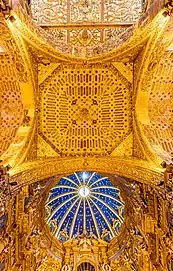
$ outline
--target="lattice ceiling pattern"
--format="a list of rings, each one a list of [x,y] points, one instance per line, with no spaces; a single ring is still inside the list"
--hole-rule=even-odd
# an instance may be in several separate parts
[[[94,238],[101,238],[106,241],[110,241],[114,237],[118,235],[120,227],[124,220],[124,203],[121,198],[119,189],[113,185],[108,177],[104,177],[96,172],[77,172],[67,177],[63,177],[50,191],[48,199],[45,206],[46,212],[46,221],[52,232],[59,240],[63,242],[70,238],[77,238],[82,234],[86,234]]]
[[[39,135],[58,153],[62,155],[82,155],[109,154],[124,140],[131,131],[131,96],[130,85],[126,79],[112,66],[107,67],[105,66],[76,66],[71,65],[67,66],[61,66],[54,71],[51,76],[46,79],[40,86],[40,102],[39,125]]]
[[[56,24],[77,23],[94,22],[111,23],[115,23],[136,22],[139,18],[141,11],[142,5],[141,0],[125,0],[113,1],[109,0],[105,1],[101,0],[71,0],[55,1],[47,0],[49,1],[41,0],[31,0],[31,6],[32,16],[34,20],[38,22],[38,24]]]
[[[23,113],[24,115],[21,97],[21,93],[18,80],[17,78],[17,74],[15,69],[13,60],[11,56],[5,55],[0,55],[0,80],[1,114],[0,137],[0,155],[8,148],[10,144],[13,140],[15,136],[16,132],[20,125],[23,119]]]

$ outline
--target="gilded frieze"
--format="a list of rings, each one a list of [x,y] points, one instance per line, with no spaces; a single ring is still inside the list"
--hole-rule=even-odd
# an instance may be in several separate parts
[[[10,174],[11,174],[13,180],[17,181],[19,185],[23,185],[27,183],[31,183],[37,180],[42,180],[49,177],[59,174],[66,174],[66,172],[71,172],[83,170],[104,172],[113,173],[122,176],[134,179],[146,183],[159,183],[163,176],[163,170],[156,168],[148,162],[146,161],[134,159],[133,160],[122,158],[112,157],[108,156],[108,157],[75,158],[62,158],[60,159],[56,158],[48,160],[44,159],[32,162],[25,163],[14,170],[11,170]]]

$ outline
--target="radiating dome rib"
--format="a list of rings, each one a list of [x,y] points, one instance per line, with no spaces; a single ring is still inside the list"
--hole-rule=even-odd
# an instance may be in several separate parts
[[[83,228],[85,232],[86,230],[86,202],[84,198],[83,203],[84,209],[83,222]]]
[[[72,209],[79,199],[77,198],[74,202],[70,207],[66,213],[65,213],[63,217],[59,223],[59,224],[55,233],[55,237],[57,237],[57,235],[58,235],[62,225],[64,222],[66,218]]]
[[[74,174],[76,177],[80,185],[82,184],[76,172]]]
[[[114,211],[114,209],[105,202],[102,200],[94,196],[91,196],[98,201],[99,201],[104,205],[114,214],[115,214],[115,216],[119,219],[122,224],[123,222],[123,221],[121,217]]]
[[[60,188],[64,189],[62,188],[74,189],[78,189],[76,187],[65,185],[58,185],[58,183],[55,187],[51,188],[51,192],[52,191],[56,189]]]
[[[100,178],[94,182],[89,186],[90,188],[97,183],[106,179],[108,179],[108,177],[103,177],[101,178]]]
[[[70,235],[69,233],[70,239],[72,237],[74,230],[74,228],[76,220],[78,213],[81,203],[82,200],[80,200],[78,205],[74,216],[72,222],[70,230]]]
[[[94,225],[97,233],[97,235],[100,239],[100,232],[98,226],[97,221],[94,214],[92,207],[87,199],[87,202],[89,206],[93,221],[94,221]]]
[[[116,187],[110,186],[95,186],[97,187],[92,187],[92,190],[99,189],[112,189],[117,191],[115,192],[119,192],[119,191]]]
[[[58,199],[63,197],[69,195],[76,193],[76,191],[70,191],[65,193],[55,196],[57,197],[52,198],[47,202],[45,206],[49,205],[51,203],[56,200],[58,200]]]
[[[77,185],[74,181],[67,177],[63,177],[63,179],[67,180],[72,183],[77,187],[79,187],[79,185]]]
[[[95,174],[95,172],[93,172],[86,183],[88,186],[90,182],[91,181]]]
[[[109,222],[100,208],[90,197],[91,202],[95,205],[95,206],[98,210],[102,216],[108,227],[113,237],[115,236],[115,234],[110,223]]]
[[[124,203],[123,203],[116,198],[111,196],[111,195],[105,193],[99,192],[92,192],[91,190],[91,194],[96,194],[101,195],[105,197],[109,198],[115,201],[121,205],[124,205]]]
[[[69,202],[73,199],[77,197],[77,195],[74,195],[74,196],[68,199],[54,209],[52,213],[47,220],[48,225],[49,223],[52,218],[56,213],[59,209],[60,209],[66,204],[68,203],[66,202]]]

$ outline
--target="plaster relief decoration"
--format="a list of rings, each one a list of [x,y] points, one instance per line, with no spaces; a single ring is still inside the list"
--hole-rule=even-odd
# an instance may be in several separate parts
[[[84,155],[109,154],[131,133],[131,84],[120,74],[116,68],[111,65],[107,66],[103,65],[88,66],[62,65],[54,71],[40,86],[39,134],[56,152],[62,156],[74,155]]]
[[[53,41],[54,46],[59,50],[64,53],[80,57],[85,57],[87,58],[103,54],[103,53],[107,53],[112,50],[121,46],[124,42],[129,40],[134,30],[132,24],[127,25],[122,27],[116,27],[110,28],[104,28],[104,26],[97,28],[97,25],[95,25],[94,29],[87,26],[87,29],[77,29],[73,27],[68,30],[63,29],[47,27],[42,26],[45,30],[45,34],[48,40]]]
[[[115,1],[109,0],[105,1],[101,0],[60,0],[58,1],[32,0],[31,5],[32,17],[39,25],[48,24],[78,23],[92,22],[109,23],[111,22],[116,23],[135,22],[138,20],[141,13],[142,5],[140,0],[127,0]]]
[[[109,0],[105,1],[101,0],[65,0],[55,1],[33,0],[31,2],[31,11],[34,21],[45,29],[50,40],[56,40],[55,44],[58,49],[65,53],[83,57],[89,57],[110,51],[119,46],[129,38],[133,31],[133,24],[137,22],[141,14],[142,8],[142,4],[140,0],[134,0],[126,1],[128,0],[115,1]]]

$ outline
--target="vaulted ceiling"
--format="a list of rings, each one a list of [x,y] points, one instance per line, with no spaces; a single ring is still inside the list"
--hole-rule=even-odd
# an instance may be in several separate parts
[[[66,246],[80,246],[79,240],[69,240],[73,236],[91,232],[102,241],[109,241],[108,256],[113,270],[126,270],[126,262],[130,262],[130,271],[138,261],[138,256],[146,271],[147,261],[158,267],[157,256],[164,259],[159,259],[161,267],[168,265],[164,261],[168,259],[169,251],[164,256],[160,254],[158,242],[163,249],[171,239],[164,237],[170,234],[169,227],[170,223],[165,214],[171,215],[170,198],[165,203],[166,193],[170,192],[169,178],[171,170],[167,168],[164,187],[162,186],[164,175],[165,160],[169,164],[172,158],[173,140],[173,76],[173,27],[169,10],[164,8],[153,17],[145,17],[147,13],[140,18],[141,6],[138,1],[119,1],[118,5],[110,1],[85,0],[80,2],[71,0],[61,2],[45,1],[31,1],[31,13],[28,12],[28,6],[19,7],[16,1],[13,2],[12,10],[0,18],[0,111],[1,115],[0,136],[0,155],[3,162],[0,173],[11,186],[9,190],[14,200],[10,201],[9,212],[12,218],[8,225],[17,233],[16,227],[20,228],[18,236],[14,234],[13,247],[17,248],[21,236],[24,252],[19,251],[20,263],[25,263],[25,256],[31,251],[38,262],[37,270],[44,270],[44,259],[41,265],[39,257],[45,259],[50,251],[55,257],[50,260],[55,264],[52,269],[59,268],[62,263],[65,247],[57,241],[56,236],[60,241],[69,241]],[[2,167],[10,164],[10,182],[7,171],[9,167]],[[46,256],[39,256],[46,249]],[[109,235],[104,238],[105,230]],[[90,250],[93,244],[90,239]],[[91,196],[85,198],[87,192]],[[140,252],[137,256],[136,247]],[[138,20],[138,24],[133,24]]]
[[[132,168],[146,168],[158,174],[162,174],[160,163],[164,160],[170,160],[172,145],[172,70],[173,66],[171,44],[173,38],[171,23],[168,16],[164,18],[162,10],[151,22],[136,29],[129,40],[119,47],[104,54],[87,58],[83,55],[79,57],[59,51],[54,43],[43,29],[38,28],[31,18],[23,14],[19,9],[6,21],[1,17],[2,32],[1,43],[3,50],[0,54],[2,91],[1,98],[2,102],[1,111],[2,120],[1,135],[1,155],[5,163],[10,163],[13,167],[13,172],[19,172],[29,167],[47,160],[50,164],[68,158],[79,164],[79,169],[83,163],[93,168],[92,159],[112,159],[114,170],[119,170],[115,164],[122,160],[127,169],[129,164],[131,169],[130,174],[123,172],[131,178],[133,174]],[[162,68],[162,77],[158,75]],[[123,166],[120,172],[124,171]]]

